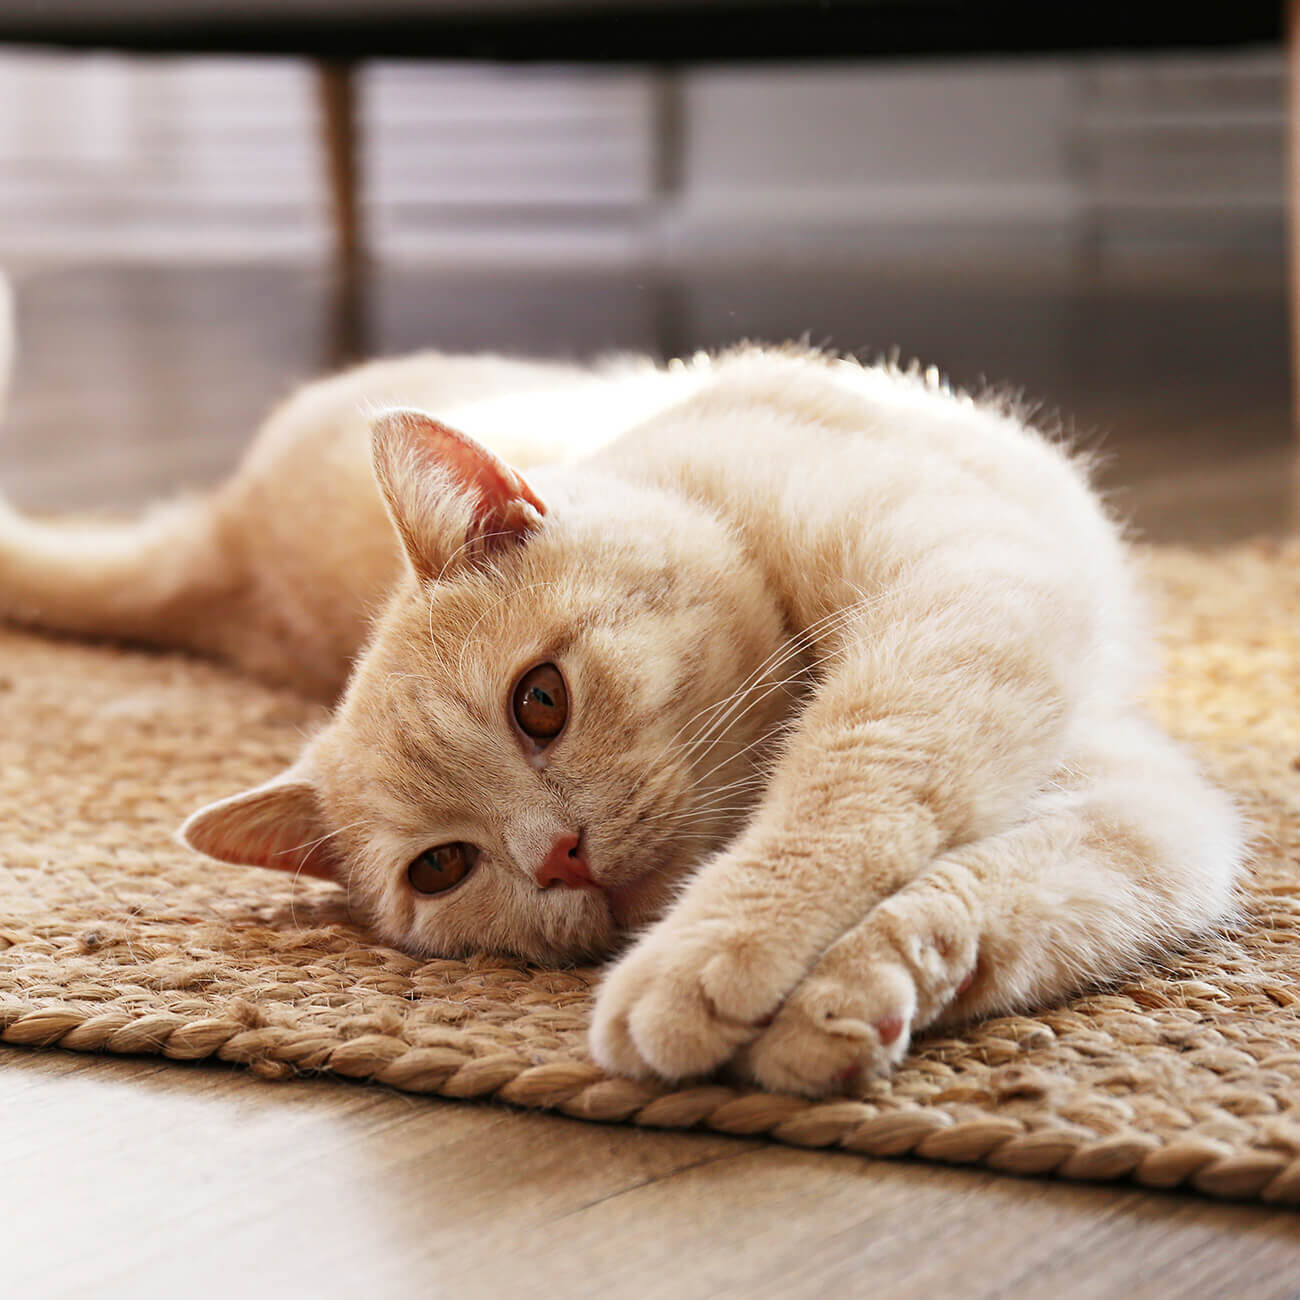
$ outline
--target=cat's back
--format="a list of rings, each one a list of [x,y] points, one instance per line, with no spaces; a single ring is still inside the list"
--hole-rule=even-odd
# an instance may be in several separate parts
[[[607,453],[626,470],[707,504],[740,532],[799,621],[818,616],[836,591],[877,589],[941,550],[963,553],[971,562],[1023,569],[1027,582],[1046,569],[1077,573],[1079,587],[1116,608],[1118,620],[1127,627],[1135,605],[1122,540],[1089,484],[1084,467],[1064,447],[1033,428],[1005,403],[972,398],[947,386],[935,372],[856,364],[802,349],[743,348],[708,363],[708,380],[673,409],[653,418]]]
[[[724,515],[739,514],[758,506],[775,509],[792,519],[849,518],[864,510],[876,514],[893,504],[910,504],[946,489],[972,497],[996,497],[1029,510],[1057,511],[1064,503],[1071,512],[1093,520],[1098,513],[1085,473],[1067,449],[1030,426],[1005,402],[973,398],[948,386],[935,370],[901,369],[892,365],[869,366],[804,349],[747,346],[692,365],[697,385],[672,408],[652,417],[610,449],[609,457],[637,475],[659,476],[711,501]]]

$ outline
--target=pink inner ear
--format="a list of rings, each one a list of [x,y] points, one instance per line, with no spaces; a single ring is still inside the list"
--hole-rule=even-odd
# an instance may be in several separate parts
[[[544,517],[547,509],[522,476],[478,443],[458,431],[429,419],[425,438],[434,444],[434,458],[475,497],[474,516],[476,531],[483,532],[502,529],[514,531],[518,528],[519,506],[524,503]]]
[[[281,850],[275,841],[268,841],[259,856],[248,859],[251,864],[332,881],[338,881],[338,874],[334,867],[334,858],[322,845],[313,845],[304,852],[295,849]]]
[[[406,441],[422,462],[449,475],[454,483],[470,499],[472,512],[471,535],[489,543],[497,536],[517,540],[537,525],[537,517],[546,515],[546,506],[520,474],[474,439],[420,412],[400,411],[381,417],[401,429]]]
[[[337,880],[336,861],[329,838],[324,832],[317,815],[310,787],[296,782],[274,783],[210,805],[192,815],[181,829],[182,839],[195,849],[219,860]]]
[[[398,409],[382,413],[372,423],[372,455],[376,477],[412,567],[422,581],[438,579],[452,563],[471,563],[486,551],[522,542],[540,523],[547,507],[520,475],[478,442],[419,411]],[[466,528],[459,538],[451,528]]]

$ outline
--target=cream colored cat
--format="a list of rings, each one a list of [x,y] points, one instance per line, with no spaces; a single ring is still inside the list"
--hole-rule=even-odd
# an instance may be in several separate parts
[[[664,368],[634,360],[592,369],[429,354],[369,365],[304,388],[269,419],[235,477],[206,498],[169,505],[127,524],[44,525],[0,508],[0,615],[32,626],[190,648],[339,703],[292,769],[192,816],[182,832],[192,847],[221,859],[330,876],[381,939],[422,955],[504,950],[544,963],[606,955],[637,934],[601,986],[590,1038],[596,1059],[617,1073],[683,1078],[731,1066],[767,1087],[822,1094],[897,1063],[918,1029],[1002,1010],[1042,1006],[1188,940],[1229,912],[1242,848],[1234,809],[1136,707],[1150,647],[1123,546],[1075,463],[1008,412],[949,391],[934,379],[793,350],[748,347]]]

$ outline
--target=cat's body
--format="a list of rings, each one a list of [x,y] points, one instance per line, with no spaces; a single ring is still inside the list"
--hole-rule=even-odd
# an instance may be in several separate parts
[[[932,380],[791,350],[749,349],[661,369],[633,360],[594,370],[433,355],[377,364],[306,388],[271,418],[238,474],[212,496],[127,525],[63,531],[0,513],[0,615],[65,630],[188,646],[324,697],[336,692],[375,615],[374,629],[331,721],[288,774],[191,818],[188,839],[213,855],[335,876],[382,938],[417,951],[459,954],[492,947],[545,961],[602,954],[657,917],[605,980],[592,1032],[596,1057],[615,1070],[683,1078],[729,1062],[766,1085],[820,1093],[898,1060],[914,1031],[936,1021],[1044,1003],[1187,939],[1226,915],[1241,855],[1232,807],[1136,709],[1149,644],[1123,546],[1075,463],[1008,413],[950,393]],[[390,406],[425,408],[528,471],[526,483],[482,448],[416,412],[374,413]]]

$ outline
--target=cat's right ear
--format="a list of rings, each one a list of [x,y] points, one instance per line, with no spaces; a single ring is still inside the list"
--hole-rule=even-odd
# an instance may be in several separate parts
[[[437,579],[458,563],[471,563],[494,550],[521,543],[540,525],[547,507],[520,474],[477,441],[419,411],[403,409],[384,412],[372,422],[372,456],[375,475],[410,562],[421,580]]]
[[[180,829],[179,836],[188,846],[208,856],[226,862],[256,866],[333,880],[339,877],[337,857],[317,805],[314,788],[297,765],[263,785],[206,806],[192,814]]]

